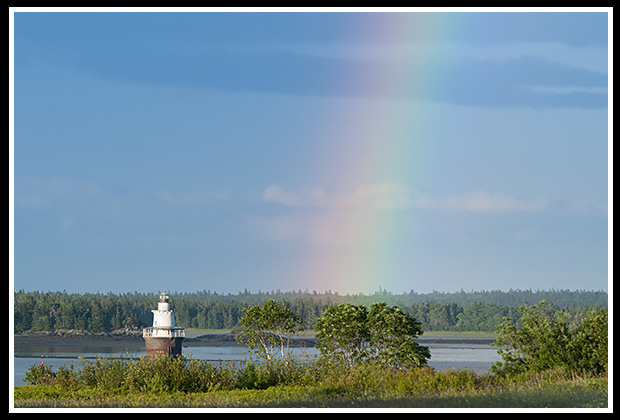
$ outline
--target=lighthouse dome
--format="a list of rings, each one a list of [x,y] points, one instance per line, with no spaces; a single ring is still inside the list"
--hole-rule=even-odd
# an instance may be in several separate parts
[[[153,328],[172,328],[175,326],[174,319],[174,314],[170,306],[169,300],[169,296],[164,291],[160,295],[160,299],[158,303],[158,310],[152,310],[154,315],[153,320]]]

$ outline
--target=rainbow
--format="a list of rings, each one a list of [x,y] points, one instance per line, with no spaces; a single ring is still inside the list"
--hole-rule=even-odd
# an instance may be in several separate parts
[[[423,95],[442,88],[449,75],[441,72],[426,60],[392,61],[387,60],[387,64],[360,66],[358,71],[339,81],[350,96],[333,100],[331,123],[317,129],[315,135],[324,149],[316,165],[316,172],[310,178],[323,180],[324,194],[336,196],[303,214],[303,221],[314,246],[308,246],[302,261],[295,265],[288,274],[297,286],[321,291],[330,290],[342,293],[370,293],[414,275],[416,237],[410,233],[414,227],[410,212],[404,212],[413,191],[408,190],[429,176],[429,144],[439,121],[431,105],[403,98],[401,92],[419,91]],[[389,13],[377,14],[361,19],[360,33],[366,40],[371,33],[376,46],[392,43],[422,42],[435,32],[456,29],[458,14]]]

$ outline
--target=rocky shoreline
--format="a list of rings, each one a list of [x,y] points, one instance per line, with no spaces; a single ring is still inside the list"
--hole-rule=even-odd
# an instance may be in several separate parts
[[[38,347],[53,347],[57,346],[68,347],[92,348],[109,347],[121,347],[127,349],[139,349],[144,346],[144,340],[142,336],[142,330],[119,330],[108,332],[95,333],[81,330],[57,330],[52,332],[48,331],[41,331],[33,332],[27,331],[13,337],[14,351],[17,352],[31,348]]]
[[[51,332],[47,331],[32,332],[28,331],[14,336],[14,347],[16,351],[30,347],[50,346],[77,347],[102,347],[121,346],[125,348],[132,348],[139,349],[144,347],[144,339],[142,335],[142,330],[131,330],[124,329],[113,331],[96,333],[80,330],[58,330]],[[183,347],[221,347],[244,346],[236,341],[234,334],[203,334],[188,336],[183,341]],[[316,343],[313,336],[303,336],[291,339],[290,347],[313,347]]]
[[[244,344],[239,344],[235,338],[235,334],[206,334],[187,338],[183,342],[183,347],[221,347],[244,346]],[[307,335],[291,338],[289,345],[291,347],[314,347],[316,344],[315,336]]]
[[[92,332],[84,330],[66,330],[61,329],[53,331],[25,331],[16,336],[23,337],[96,337],[121,338],[142,337],[142,329],[136,329],[132,330],[128,329],[120,329],[108,332]]]
[[[144,348],[144,339],[142,335],[142,330],[134,330],[123,329],[114,331],[95,333],[82,330],[58,330],[51,332],[25,332],[14,336],[14,351],[24,350],[30,347],[53,346],[89,348],[114,347],[139,350]],[[237,342],[234,334],[221,333],[223,334],[190,334],[183,341],[183,347],[235,347],[244,345]],[[421,336],[417,341],[423,345],[440,344],[444,345],[457,344],[489,344],[495,340],[493,338],[475,337],[433,337]],[[316,345],[315,335],[301,335],[291,339],[290,347],[312,347]]]

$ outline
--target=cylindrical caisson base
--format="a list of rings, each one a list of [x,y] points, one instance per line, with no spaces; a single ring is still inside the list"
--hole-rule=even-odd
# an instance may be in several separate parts
[[[156,337],[145,337],[145,352],[147,356],[156,356],[160,355],[165,356],[171,356],[175,357],[182,354],[182,343],[183,337],[166,338]]]

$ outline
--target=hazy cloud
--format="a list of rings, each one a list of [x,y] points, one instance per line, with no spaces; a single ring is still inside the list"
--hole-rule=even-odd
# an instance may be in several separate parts
[[[607,106],[606,97],[588,92],[569,92],[558,101],[557,95],[530,92],[519,87],[524,86],[580,86],[599,89],[607,88],[607,50],[603,47],[577,47],[558,44],[512,44],[493,46],[484,46],[453,44],[423,45],[395,44],[299,44],[258,46],[247,51],[242,48],[209,49],[192,54],[174,50],[156,53],[147,49],[113,52],[114,60],[124,66],[106,66],[98,56],[81,57],[80,64],[87,71],[101,78],[143,84],[214,88],[223,91],[274,92],[295,95],[411,100],[417,100],[487,107],[568,107],[603,108]],[[427,82],[421,85],[406,75],[410,74],[435,75],[443,77],[444,89],[429,89],[434,84]]]
[[[200,191],[196,192],[182,192],[167,190],[162,190],[156,193],[157,196],[161,202],[168,204],[184,206],[196,206],[210,204],[217,202],[222,202],[231,197],[231,192],[226,190],[205,192]]]
[[[289,207],[299,208],[306,207],[314,207],[330,209],[365,208],[381,209],[386,210],[411,207],[412,191],[407,186],[389,183],[381,183],[357,188],[353,191],[337,192],[326,192],[321,188],[305,188],[298,191],[288,192],[277,186],[271,186],[266,189],[263,196],[265,201],[279,204]]]
[[[593,45],[583,46],[573,46],[560,43],[538,42],[505,43],[493,45],[477,45],[469,43],[404,43],[348,43],[316,44],[309,43],[295,44],[277,44],[261,46],[259,50],[265,52],[283,52],[301,54],[318,57],[354,60],[399,62],[404,63],[435,59],[448,59],[457,61],[468,60],[501,62],[528,59],[535,59],[604,74],[608,73],[607,52],[606,46]]]
[[[383,183],[358,187],[347,191],[326,191],[321,188],[306,188],[289,191],[273,184],[264,191],[263,198],[265,202],[277,204],[292,209],[291,213],[256,220],[256,225],[263,236],[270,240],[281,241],[293,240],[310,246],[333,247],[361,244],[371,239],[366,236],[361,228],[372,223],[378,223],[377,212],[381,212],[409,208],[413,205],[412,199],[413,193],[410,188],[398,184]]]
[[[47,207],[59,202],[85,203],[99,202],[105,199],[107,195],[103,189],[97,184],[91,181],[83,180],[76,180],[60,177],[45,179],[31,177],[22,181],[15,186],[15,205],[25,207],[36,207],[40,208]]]
[[[524,199],[509,195],[481,190],[454,195],[442,196],[419,193],[413,188],[398,184],[383,183],[358,187],[352,191],[327,192],[321,188],[310,188],[288,191],[276,185],[269,186],[264,192],[263,198],[265,202],[277,204],[290,209],[290,213],[255,219],[255,226],[263,237],[275,241],[296,241],[303,244],[315,246],[337,246],[359,244],[369,240],[362,230],[373,224],[385,223],[386,219],[380,216],[391,211],[416,208],[440,211],[481,212],[541,211],[548,209],[547,199],[541,197]]]
[[[450,211],[486,212],[503,211],[541,211],[547,209],[547,201],[544,197],[540,197],[528,199],[520,199],[513,196],[497,193],[492,193],[482,190],[457,195],[453,195],[445,197],[439,197],[427,195],[420,196],[416,204],[420,207],[433,208]]]
[[[271,186],[266,189],[263,196],[265,201],[274,203],[293,208],[305,208],[314,207],[328,209],[367,208],[365,209],[387,210],[402,209],[415,207],[422,208],[431,208],[449,211],[489,212],[494,211],[541,211],[547,208],[547,198],[541,197],[523,199],[500,193],[492,193],[482,190],[453,195],[445,196],[422,194],[409,187],[398,184],[385,183],[358,187],[355,191],[326,193],[322,188],[312,188],[295,191],[286,191],[278,186]]]
[[[589,93],[594,94],[607,95],[608,91],[607,87],[595,87],[573,86],[523,86],[524,89],[530,92],[535,93],[550,93],[561,94],[584,93]]]

